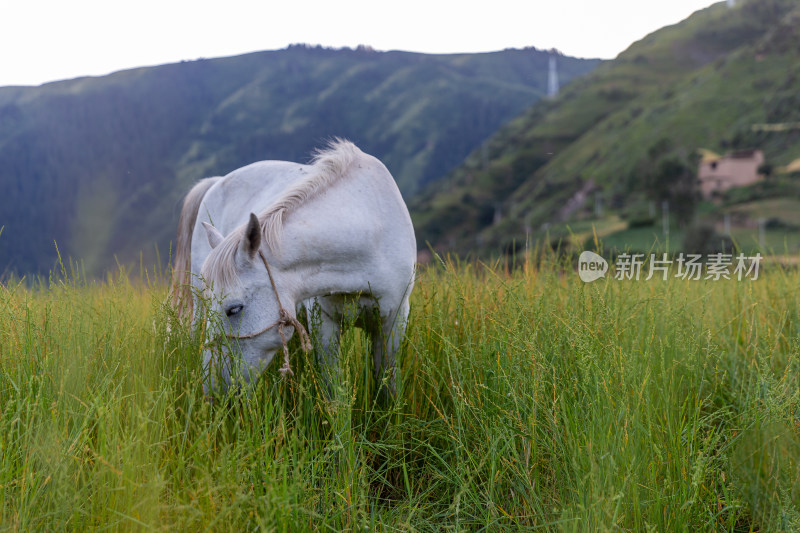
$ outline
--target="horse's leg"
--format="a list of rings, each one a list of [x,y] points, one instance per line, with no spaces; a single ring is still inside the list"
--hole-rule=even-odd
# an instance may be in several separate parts
[[[405,332],[409,310],[408,298],[405,298],[399,308],[385,317],[379,317],[374,321],[371,333],[373,349],[374,374],[376,382],[380,384],[378,395],[381,400],[394,398],[396,390],[396,372],[395,355],[399,348]]]
[[[329,397],[333,397],[333,387],[338,368],[338,353],[341,328],[340,324],[341,320],[339,307],[327,297],[316,297],[307,302],[308,323],[314,332],[316,360],[323,383],[323,389]]]

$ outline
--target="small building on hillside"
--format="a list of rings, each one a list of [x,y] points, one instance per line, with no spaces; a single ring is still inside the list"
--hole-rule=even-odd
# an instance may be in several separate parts
[[[698,176],[701,192],[704,198],[710,198],[731,188],[749,185],[759,181],[762,177],[757,170],[764,162],[764,153],[760,150],[742,150],[719,157],[704,157],[698,168]]]

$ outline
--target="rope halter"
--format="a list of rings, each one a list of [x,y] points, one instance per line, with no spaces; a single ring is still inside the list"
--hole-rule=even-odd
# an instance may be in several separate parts
[[[288,342],[283,329],[288,326],[292,327],[297,331],[301,341],[302,349],[306,352],[311,351],[311,342],[307,331],[301,323],[285,308],[281,302],[278,290],[268,262],[261,250],[259,250],[259,254],[268,274],[271,285],[279,307],[279,317],[275,322],[256,332],[244,335],[234,334],[225,334],[226,338],[245,339],[254,338],[276,327],[277,327],[281,338],[284,356],[284,363],[279,371],[284,375],[294,375],[290,365],[289,357]]]

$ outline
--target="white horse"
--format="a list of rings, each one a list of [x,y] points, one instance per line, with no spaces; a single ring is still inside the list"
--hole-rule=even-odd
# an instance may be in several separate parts
[[[416,243],[409,213],[392,176],[380,161],[364,153],[350,142],[338,140],[317,154],[310,165],[278,161],[262,161],[236,170],[224,177],[207,178],[194,186],[184,201],[179,225],[175,265],[174,301],[181,317],[191,318],[195,327],[206,327],[198,310],[197,294],[204,293],[214,314],[222,318],[222,334],[239,347],[232,356],[225,349],[204,351],[204,365],[208,365],[210,378],[205,391],[217,387],[228,388],[234,375],[241,375],[247,383],[262,372],[281,348],[285,353],[284,370],[290,371],[286,343],[297,329],[307,347],[307,336],[296,318],[298,305],[319,306],[319,328],[323,365],[335,365],[336,347],[347,309],[355,309],[372,339],[375,378],[382,379],[387,372],[389,392],[394,393],[395,354],[404,335],[415,271]]]

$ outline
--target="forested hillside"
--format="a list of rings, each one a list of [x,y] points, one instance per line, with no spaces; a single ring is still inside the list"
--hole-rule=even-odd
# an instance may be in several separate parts
[[[335,50],[299,45],[284,50],[130,70],[99,78],[85,78],[33,87],[0,87],[0,227],[0,272],[44,273],[54,265],[56,240],[63,255],[82,260],[91,275],[115,264],[115,255],[123,263],[138,262],[140,250],[149,264],[158,248],[165,259],[175,230],[181,197],[196,179],[227,172],[263,158],[307,161],[312,150],[333,136],[347,137],[386,162],[407,197],[454,168],[491,133],[539,99],[546,89],[549,52],[526,49],[484,54],[430,55],[399,52],[376,52],[368,48]],[[558,57],[561,83],[592,69],[599,61]]]
[[[661,29],[629,47],[623,54],[567,87],[556,100],[543,100],[506,126],[445,179],[430,185],[413,203],[413,214],[419,240],[432,242],[437,248],[460,253],[510,251],[525,243],[553,239],[582,227],[617,227],[640,223],[637,219],[648,203],[658,205],[667,200],[672,207],[673,221],[689,224],[698,212],[697,199],[690,193],[701,148],[723,153],[738,149],[761,148],[775,169],[800,157],[800,129],[754,130],[759,123],[800,123],[800,33],[800,2],[796,0],[744,0],[731,9],[723,2],[697,12],[679,24]],[[776,194],[799,196],[800,180],[777,190]],[[602,216],[597,211],[598,201],[602,206]]]

